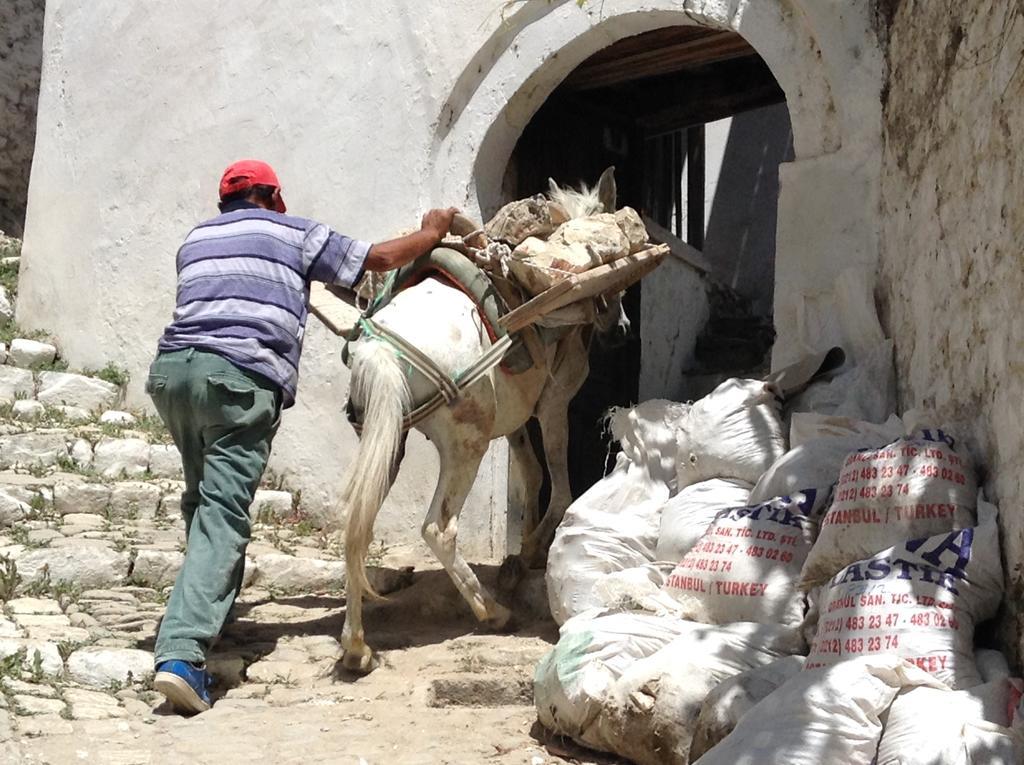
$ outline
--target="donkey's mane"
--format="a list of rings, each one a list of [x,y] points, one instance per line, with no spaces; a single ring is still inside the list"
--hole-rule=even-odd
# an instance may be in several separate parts
[[[582,182],[579,188],[561,187],[553,180],[549,179],[549,189],[548,196],[550,200],[558,204],[565,209],[570,218],[578,218],[605,212],[604,206],[599,197],[599,186],[591,187]]]

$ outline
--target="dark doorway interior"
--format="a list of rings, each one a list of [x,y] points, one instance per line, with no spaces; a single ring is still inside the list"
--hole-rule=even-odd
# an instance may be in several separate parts
[[[694,27],[671,27],[625,39],[587,59],[554,91],[524,131],[511,158],[505,185],[510,200],[546,191],[549,176],[563,184],[594,183],[605,167],[615,165],[619,206],[631,206],[698,250],[704,250],[709,236],[725,238],[708,225],[713,219],[726,220],[705,198],[706,123],[786,101],[783,93],[764,61],[736,34]],[[636,404],[641,370],[640,335],[636,330],[625,347],[610,349],[595,341],[591,353],[591,375],[570,407],[570,476],[576,497],[604,475],[610,447],[601,420],[608,407]],[[642,287],[636,285],[625,295],[624,306],[637,331]],[[728,157],[715,166],[716,180],[727,164]],[[741,212],[730,219],[734,230]]]

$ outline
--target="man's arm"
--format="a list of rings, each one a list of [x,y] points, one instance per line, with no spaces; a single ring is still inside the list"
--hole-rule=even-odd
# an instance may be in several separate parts
[[[432,209],[423,216],[420,230],[409,235],[379,243],[373,244],[366,257],[364,264],[365,270],[378,272],[398,268],[425,254],[438,245],[450,229],[457,208]]]

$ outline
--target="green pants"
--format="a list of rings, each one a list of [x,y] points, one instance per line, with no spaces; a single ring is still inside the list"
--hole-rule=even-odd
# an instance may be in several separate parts
[[[202,663],[210,646],[218,636],[241,587],[245,561],[244,554],[251,535],[250,506],[269,457],[272,441],[279,423],[280,401],[279,388],[263,377],[244,371],[218,355],[192,349],[160,354],[151,366],[146,387],[181,454],[186,485],[181,501],[187,544],[184,564],[176,579],[156,641],[155,662],[173,659]]]

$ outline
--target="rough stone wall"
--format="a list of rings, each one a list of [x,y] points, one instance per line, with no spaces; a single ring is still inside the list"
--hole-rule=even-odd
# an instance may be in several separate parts
[[[1004,554],[1010,587],[1004,637],[1024,655],[1024,618],[1019,614],[1024,588],[1024,316],[1021,305],[1024,292],[1024,69],[1024,6],[1014,0],[979,0],[969,3],[903,0],[893,13],[889,36],[890,79],[884,110],[883,226],[880,286],[889,330],[895,339],[902,406],[931,408],[965,439],[985,472],[985,486],[1002,510]]]
[[[0,229],[14,236],[21,236],[23,231],[29,176],[35,140],[36,108],[39,94],[45,0],[7,0],[0,4]]]

